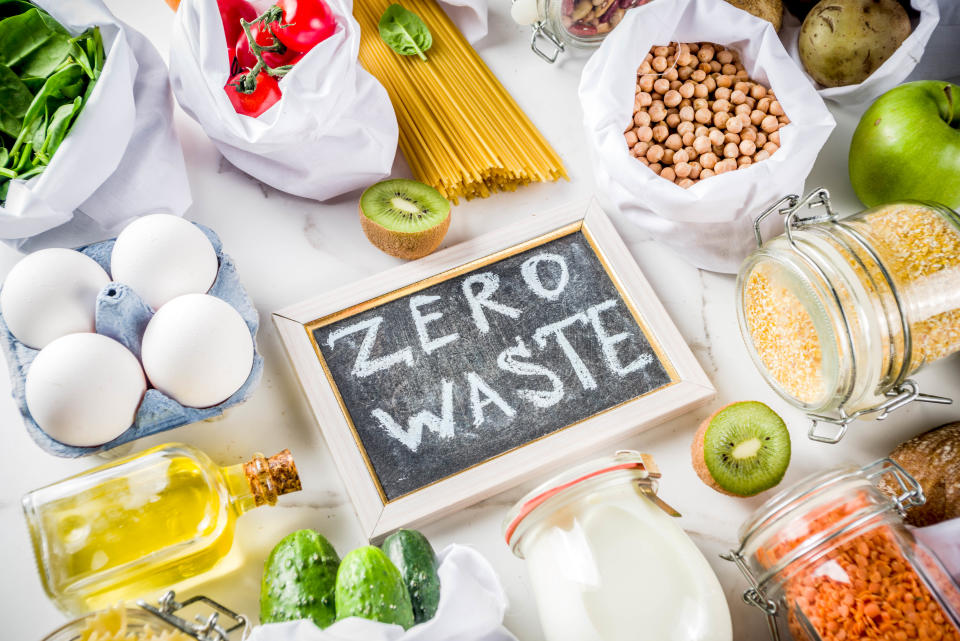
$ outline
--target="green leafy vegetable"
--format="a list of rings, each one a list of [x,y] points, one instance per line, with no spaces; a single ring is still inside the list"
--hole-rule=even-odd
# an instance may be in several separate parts
[[[425,53],[432,46],[432,36],[428,28],[418,15],[397,4],[391,4],[384,13],[379,22],[379,35],[392,50],[401,55],[418,55],[422,60],[427,61]]]
[[[71,34],[44,11],[23,0],[0,0],[0,206],[4,203],[12,180],[26,180],[43,172],[62,143],[90,95],[103,69],[105,53],[99,29],[93,28],[77,36]]]

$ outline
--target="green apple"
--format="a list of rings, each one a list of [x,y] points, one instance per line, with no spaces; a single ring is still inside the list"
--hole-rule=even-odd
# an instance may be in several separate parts
[[[960,86],[941,81],[917,81],[903,84],[885,93],[865,112],[854,133],[849,154],[849,169],[851,181],[856,194],[865,205],[872,206],[899,200],[933,201],[955,208],[960,207]]]

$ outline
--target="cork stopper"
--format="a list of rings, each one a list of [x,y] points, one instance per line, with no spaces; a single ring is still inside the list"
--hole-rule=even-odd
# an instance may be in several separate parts
[[[267,459],[260,453],[255,453],[250,460],[243,464],[243,469],[249,484],[256,506],[275,504],[278,496],[297,491],[301,491],[302,487],[294,461],[289,449],[285,449]]]

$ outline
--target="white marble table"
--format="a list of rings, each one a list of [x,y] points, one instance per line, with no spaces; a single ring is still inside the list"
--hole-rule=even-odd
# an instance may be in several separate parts
[[[137,443],[138,448],[170,441],[185,441],[205,450],[222,463],[238,462],[254,451],[294,450],[305,491],[284,498],[276,509],[257,509],[238,521],[237,550],[246,563],[196,589],[250,615],[256,615],[262,561],[276,540],[294,529],[310,527],[322,531],[342,553],[365,543],[328,451],[309,412],[268,316],[273,310],[386,269],[399,262],[370,247],[358,224],[355,193],[322,204],[288,196],[255,182],[224,161],[194,122],[178,111],[177,124],[188,164],[194,201],[189,217],[216,229],[237,264],[241,278],[260,311],[262,321],[258,341],[266,362],[264,379],[252,399],[217,422],[192,425]],[[736,326],[733,277],[700,272],[614,216],[614,223],[719,392],[716,403],[623,442],[623,446],[653,452],[663,470],[662,497],[683,513],[682,524],[704,551],[721,578],[733,614],[735,639],[764,639],[763,616],[740,601],[743,582],[733,567],[716,556],[734,543],[739,523],[763,500],[725,498],[700,483],[690,465],[689,444],[697,423],[720,404],[743,399],[763,400],[785,417],[792,431],[794,453],[785,484],[840,461],[866,462],[882,456],[905,437],[960,417],[960,407],[911,406],[882,422],[857,423],[840,446],[818,445],[806,439],[807,420],[768,390],[748,358]],[[571,182],[536,186],[455,207],[446,246],[571,200],[588,198],[596,190],[583,138],[576,90],[581,62],[572,61],[550,68],[528,51],[528,32],[510,23],[506,2],[495,2],[490,17],[490,34],[477,49],[565,160]],[[23,493],[98,464],[100,459],[64,460],[45,455],[27,436],[11,396],[5,368],[0,368],[0,410],[3,452],[0,465],[0,611],[4,625],[0,638],[11,641],[37,641],[65,619],[43,595],[19,505]],[[527,488],[517,488],[423,528],[438,549],[453,541],[477,547],[496,567],[512,602],[505,624],[523,641],[543,639],[522,561],[514,558],[501,540],[500,524],[506,510]],[[841,211],[859,207],[846,177],[847,147],[859,113],[832,108],[839,123],[806,185],[829,187]],[[161,0],[107,0],[118,16],[146,34],[165,54],[172,15]],[[932,393],[960,390],[960,361],[956,357],[928,368],[917,377]],[[5,274],[20,256],[7,247],[0,248],[0,275]],[[408,172],[400,159],[396,172]]]

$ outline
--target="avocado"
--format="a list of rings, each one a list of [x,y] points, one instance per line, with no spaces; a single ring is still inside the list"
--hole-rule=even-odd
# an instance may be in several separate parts
[[[414,625],[414,617],[409,593],[400,572],[381,549],[371,546],[365,546],[354,550],[345,556],[337,573],[335,595],[337,620],[355,616],[391,624],[399,624],[406,630]]]
[[[266,623],[310,619],[320,628],[324,628],[335,622],[336,614],[334,598],[339,559],[334,547],[325,537],[310,528],[294,532],[283,538],[274,548],[265,562],[261,587],[260,604],[260,621]]]
[[[416,623],[420,623],[432,619],[436,613],[440,598],[440,581],[437,570],[438,566],[436,555],[430,543],[424,535],[414,530],[399,530],[384,541],[382,548],[387,556],[399,570],[409,591]]]

